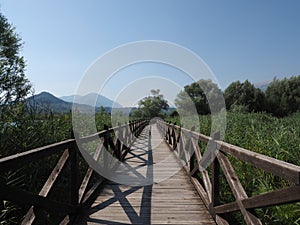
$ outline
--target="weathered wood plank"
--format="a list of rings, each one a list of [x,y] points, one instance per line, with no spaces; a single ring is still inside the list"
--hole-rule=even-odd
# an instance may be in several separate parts
[[[31,205],[45,209],[50,211],[51,212],[58,212],[62,213],[63,212],[70,213],[75,212],[76,208],[73,206],[65,203],[61,203],[42,196],[25,191],[15,187],[9,186],[0,182],[0,199],[11,201],[18,203],[22,205]]]
[[[69,153],[68,150],[65,150],[63,154],[57,163],[57,164],[51,173],[43,187],[39,193],[40,196],[42,196],[46,197],[56,182],[58,177],[59,177],[60,173],[65,167],[69,157]],[[35,218],[34,210],[32,205],[31,207],[25,216],[21,224],[23,225],[27,225],[32,224]]]
[[[201,152],[199,147],[198,144],[195,143],[195,139],[193,137],[193,142],[192,140],[193,146],[197,160],[198,166],[198,171],[200,171],[206,192],[210,202],[212,201],[212,184],[210,180],[209,174],[208,173],[205,169],[201,167],[200,162],[202,158]]]
[[[78,186],[79,185],[78,178],[79,174],[78,155],[78,150],[77,145],[74,145],[74,147],[69,149],[70,161],[70,169],[71,175],[70,179],[71,179],[70,183],[71,183],[70,187],[71,197],[71,203],[72,205],[77,207],[78,205],[78,196],[79,198],[78,191],[79,193]]]
[[[292,186],[294,187],[290,187],[266,193],[261,194],[256,196],[250,197],[246,199],[241,200],[241,201],[246,209],[250,209],[266,207],[283,204],[290,203],[292,203],[300,201],[300,186]],[[239,209],[237,202],[232,202],[234,203],[230,203],[223,205],[217,206],[214,208],[216,213],[222,214],[223,213],[227,213],[232,212],[240,210]]]
[[[136,143],[140,143],[133,147],[127,156],[128,160],[127,163],[133,167],[145,164],[144,166],[155,165],[168,158],[167,162],[162,170],[153,168],[153,174],[157,177],[163,177],[172,174],[169,172],[177,171],[170,177],[152,185],[141,187],[132,187],[111,182],[106,183],[103,189],[83,219],[77,224],[91,224],[95,223],[104,224],[176,224],[215,224],[215,222],[202,201],[197,192],[192,185],[187,175],[180,164],[177,158],[163,140],[156,127],[152,125],[151,143],[148,148],[149,141],[148,130],[145,129],[140,137],[136,139]],[[146,168],[145,172],[141,171],[142,176],[152,176]],[[147,164],[149,159],[152,163]]]
[[[89,191],[88,190],[84,197],[82,203],[85,204],[88,202],[89,202],[89,200],[93,198],[96,193],[95,191],[97,190],[104,181],[105,179],[102,177],[100,177],[96,183],[91,187]]]
[[[238,204],[240,210],[244,218],[246,223],[250,225],[255,224],[259,225],[262,224],[260,220],[251,213],[245,209],[245,208],[241,200],[244,199],[248,198],[248,197],[237,176],[230,162],[224,153],[220,152],[217,154],[217,158],[223,171],[227,181],[235,197]]]
[[[40,159],[51,155],[57,153],[64,151],[66,149],[70,148],[75,144],[75,140],[74,139],[71,139],[57,143],[45,146],[28,151],[20,153],[0,159],[0,171],[3,172],[9,170],[15,169],[26,164]]]
[[[80,187],[79,190],[78,202],[80,203],[82,200],[88,184],[92,175],[93,171],[93,168],[89,167],[86,174],[85,173],[85,177],[84,177]],[[98,145],[94,154],[93,159],[97,161],[99,159],[101,151],[103,147],[103,141],[101,141]]]

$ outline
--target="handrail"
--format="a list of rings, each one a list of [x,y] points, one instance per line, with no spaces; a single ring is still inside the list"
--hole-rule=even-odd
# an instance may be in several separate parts
[[[60,224],[67,224],[75,218],[76,212],[80,211],[94,196],[98,188],[105,179],[102,176],[88,191],[87,188],[92,176],[93,168],[89,167],[80,186],[78,181],[79,172],[78,147],[75,139],[71,139],[52,144],[13,155],[0,159],[0,173],[10,170],[17,169],[22,165],[54,155],[62,154],[56,165],[45,183],[39,194],[28,192],[16,187],[12,187],[0,181],[0,199],[11,201],[19,204],[32,205],[23,220],[22,225],[29,225],[43,216],[39,214],[40,208],[50,212],[54,212],[65,213],[65,217]],[[106,127],[106,129],[90,136],[78,138],[80,143],[84,143],[92,141],[100,136],[101,140],[93,156],[96,161],[99,156],[104,145],[110,153],[121,160],[125,157],[131,144],[149,122],[147,121],[136,120],[113,128]],[[68,163],[70,163],[71,172],[70,177],[71,198],[69,203],[51,200],[48,195],[54,185],[59,179],[62,173],[66,168]],[[119,133],[114,137],[114,131]],[[124,138],[121,139],[116,136],[120,135]]]
[[[14,155],[8,156],[0,159],[0,171],[3,172],[9,170],[15,169],[19,166],[26,163],[31,162],[34,160],[38,160],[60,152],[64,150],[64,149],[68,149],[74,146],[75,142],[75,140],[73,139],[69,139],[64,141],[52,144],[34,149],[24,152],[18,153]]]
[[[297,202],[300,202],[300,166],[295,165],[242,148],[227,143],[219,140],[219,133],[217,132],[211,137],[183,128],[174,124],[167,123],[163,121],[158,121],[158,126],[161,133],[172,150],[174,150],[180,159],[184,159],[185,167],[195,188],[203,200],[208,210],[213,216],[218,224],[229,224],[225,219],[220,216],[236,211],[241,211],[246,224],[261,224],[261,221],[248,210],[252,209]],[[288,187],[250,197],[248,197],[227,155],[229,155],[241,161],[246,162],[255,167],[271,173],[289,181],[294,184]],[[222,188],[219,184],[221,169],[227,181],[236,200],[230,203],[220,205],[219,194]],[[198,141],[200,141],[208,144],[209,148],[220,148],[215,154],[202,156],[199,148]],[[200,163],[206,156],[211,157],[212,164],[211,165],[212,171],[210,177],[207,169],[202,168]],[[190,157],[186,154],[186,150],[192,148],[194,153]],[[200,181],[194,176],[197,172],[202,176]],[[196,160],[197,164],[193,165]]]

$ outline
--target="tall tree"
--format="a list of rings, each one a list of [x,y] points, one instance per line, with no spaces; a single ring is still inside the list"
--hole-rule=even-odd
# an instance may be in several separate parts
[[[25,76],[25,63],[24,58],[20,55],[20,51],[22,47],[21,37],[15,32],[15,28],[10,24],[4,16],[0,12],[0,106],[2,106],[2,111],[4,105],[6,106],[18,102],[26,97],[31,87],[28,80]]]
[[[226,105],[227,109],[232,110],[239,108],[240,109],[247,112],[255,112],[264,111],[265,109],[265,97],[263,92],[259,89],[254,87],[253,83],[252,85],[247,79],[246,81],[242,83],[239,81],[234,82],[229,85],[226,89],[224,93]]]
[[[138,109],[132,113],[132,116],[142,118],[148,118],[150,119],[156,117],[163,117],[162,111],[164,110],[168,110],[169,106],[166,100],[164,99],[162,94],[160,94],[160,89],[155,89],[157,90],[152,89],[151,91],[151,95],[146,97],[139,101],[138,105],[139,105]]]
[[[222,95],[222,92],[218,85],[212,82],[209,78],[209,80],[207,80],[202,79],[197,82],[185,86],[183,91],[180,92],[175,100],[175,104],[179,109],[184,110],[182,111],[191,109],[195,107],[199,115],[200,114],[209,114],[211,111],[210,107],[214,107],[214,109],[220,110],[221,104],[219,107],[219,99]]]
[[[22,102],[29,93],[31,86],[25,75],[25,64],[24,59],[20,54],[22,46],[21,39],[15,31],[15,29],[0,12],[0,131],[1,129],[0,138],[0,149],[3,150],[10,150],[16,146],[16,141],[12,141],[14,136],[18,136],[16,131],[20,128],[21,132],[24,127],[23,126],[29,119],[25,117],[31,113],[27,111],[26,104],[21,104]],[[1,151],[0,155],[5,153]]]
[[[271,84],[268,87],[265,94],[266,94],[267,104],[267,111],[272,114],[279,117],[286,116],[290,114],[300,110],[300,76],[294,76],[294,77],[282,79],[283,80],[279,80],[275,78]]]

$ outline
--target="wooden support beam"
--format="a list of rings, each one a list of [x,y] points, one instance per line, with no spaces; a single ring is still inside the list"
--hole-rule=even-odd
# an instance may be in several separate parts
[[[79,193],[78,202],[81,203],[83,199],[84,194],[93,172],[93,168],[91,167],[89,167],[85,176],[83,179],[83,180],[79,189]],[[102,151],[103,145],[103,141],[101,141],[97,147],[97,148],[94,154],[93,159],[97,161],[99,159],[101,151]]]
[[[0,182],[0,199],[11,201],[18,203],[22,205],[32,205],[38,207],[40,207],[51,212],[68,213],[72,213],[76,211],[76,207],[66,203],[61,203],[36,194],[31,193],[12,186],[9,186]]]
[[[212,165],[212,197],[213,205],[215,206],[220,204],[220,200],[219,202],[220,196],[220,166],[218,160],[215,159]]]
[[[77,145],[76,147],[69,149],[70,159],[71,166],[70,164],[71,170],[71,204],[75,207],[79,206],[78,205],[78,177],[79,173],[78,168],[78,160]]]
[[[195,152],[195,154],[197,161],[198,166],[198,170],[202,176],[202,180],[203,180],[204,187],[208,195],[208,199],[209,198],[211,202],[212,200],[212,184],[208,173],[205,167],[204,169],[200,163],[202,159],[201,151],[200,150],[197,140],[196,141],[193,137],[192,140],[192,145]]]
[[[43,187],[39,193],[40,196],[46,197],[52,188],[55,183],[56,183],[57,179],[61,173],[61,172],[65,167],[69,158],[69,151],[67,150],[65,150],[63,154],[57,163],[47,180]],[[31,207],[25,216],[21,224],[23,225],[27,225],[32,224],[35,218],[34,209],[32,205]]]
[[[265,193],[245,199],[241,200],[241,201],[246,209],[250,209],[267,207],[272,206],[291,203],[298,202],[300,201],[300,186],[294,186],[292,187],[285,188],[278,190],[276,190],[271,192]],[[215,212],[219,214],[232,212],[240,210],[237,202],[233,202],[231,203],[230,203],[214,207],[215,211]]]
[[[220,202],[220,165],[218,160],[216,159],[218,158],[214,158],[213,162],[212,163],[212,198],[213,206],[215,206],[219,204]],[[219,140],[220,138],[220,132],[217,132],[213,134],[213,139],[215,140]],[[218,149],[217,149],[213,151],[215,151],[215,156],[217,153]]]
[[[103,177],[100,177],[97,182],[93,185],[89,191],[87,191],[87,192],[83,199],[82,204],[85,205],[92,199],[95,197],[96,191],[105,180]]]
[[[49,145],[41,147],[35,149],[20,153],[0,159],[0,172],[4,172],[8,170],[11,170],[16,169],[21,166],[26,165],[26,164],[40,159],[51,155],[56,153],[60,153],[66,149],[71,148],[75,144],[75,140],[74,139],[70,139],[68,140]]]
[[[244,218],[245,222],[249,225],[258,225],[262,224],[260,220],[251,213],[245,209],[245,207],[241,201],[243,199],[249,198],[248,197],[233,168],[230,162],[224,153],[220,152],[219,152],[217,156],[217,158],[219,161],[222,169],[230,187],[235,197],[238,204],[240,210]]]

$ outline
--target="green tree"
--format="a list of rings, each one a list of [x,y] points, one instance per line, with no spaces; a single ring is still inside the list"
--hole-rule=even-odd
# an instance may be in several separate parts
[[[19,54],[22,47],[21,37],[15,32],[15,28],[10,24],[4,16],[0,13],[0,106],[12,104],[24,99],[27,95],[31,87],[28,80],[25,76],[25,62],[23,57]]]
[[[225,100],[227,109],[231,110],[235,110],[247,112],[255,112],[264,111],[265,109],[265,97],[263,92],[259,89],[254,87],[253,83],[252,85],[247,79],[246,81],[242,83],[239,81],[234,82],[229,85],[226,89],[224,93]]]
[[[279,117],[286,116],[292,113],[296,112],[300,110],[300,76],[293,76],[293,77],[280,80],[279,80],[275,78],[271,84],[268,87],[265,94],[266,94],[267,104],[267,111],[272,114]]]
[[[27,106],[23,100],[29,94],[31,86],[30,86],[29,82],[25,76],[25,65],[24,58],[19,54],[22,47],[21,38],[16,34],[15,29],[0,12],[0,132],[0,148],[1,150],[0,155],[7,154],[4,150],[8,152],[9,146],[12,148],[16,146],[10,145],[10,140],[16,136],[11,136],[11,131],[19,127],[23,127],[24,123],[24,118],[29,114],[25,111],[28,110]],[[12,140],[11,143],[16,144]]]
[[[138,109],[132,112],[132,117],[137,118],[146,118],[150,119],[156,117],[164,117],[164,114],[161,112],[164,110],[168,110],[169,106],[166,100],[164,99],[162,94],[160,94],[160,90],[159,89],[155,90],[153,89],[150,91],[151,95],[146,97],[139,101],[138,105]]]
[[[96,113],[95,118],[97,130],[99,131],[103,130],[105,126],[107,126],[111,127],[111,118],[110,114],[106,112],[104,107],[102,106],[101,105],[99,112]]]
[[[191,109],[195,107],[198,113],[203,115],[211,113],[211,107],[217,110],[220,110],[221,105],[219,100],[222,96],[222,92],[218,85],[209,80],[211,79],[207,80],[202,79],[197,82],[185,86],[183,91],[180,92],[175,100],[175,104],[179,109],[183,110],[187,110]]]

